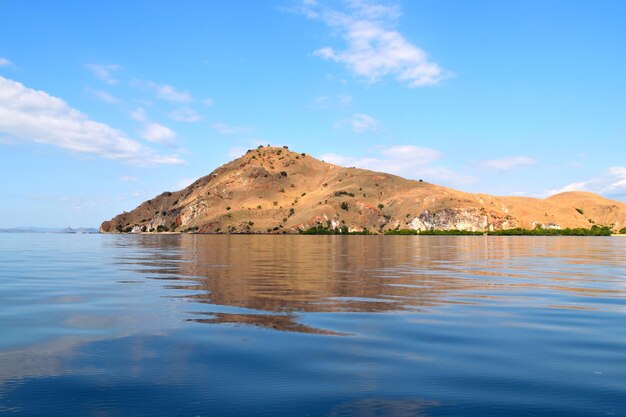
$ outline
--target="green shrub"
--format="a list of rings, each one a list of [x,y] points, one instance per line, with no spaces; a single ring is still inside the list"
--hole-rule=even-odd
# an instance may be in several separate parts
[[[584,213],[584,211],[582,209],[578,208],[574,209],[580,214],[583,215]]]
[[[349,207],[348,203],[344,201],[344,202],[341,203],[341,207],[342,209],[347,211],[349,208]]]
[[[161,225],[160,224],[157,228],[157,232],[168,232],[170,230],[167,226]]]
[[[620,234],[626,234],[626,227],[625,227],[621,229],[619,231]]]
[[[382,210],[384,207],[384,205],[383,204],[379,204],[378,207],[378,209]]]

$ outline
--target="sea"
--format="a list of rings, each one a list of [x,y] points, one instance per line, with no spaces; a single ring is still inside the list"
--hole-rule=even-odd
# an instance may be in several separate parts
[[[0,416],[357,416],[361,417],[402,416],[626,416],[626,237],[380,236],[226,235],[115,235],[34,233],[30,234],[0,234]]]

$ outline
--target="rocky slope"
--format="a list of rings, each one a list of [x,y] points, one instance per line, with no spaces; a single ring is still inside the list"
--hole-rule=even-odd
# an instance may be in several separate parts
[[[518,197],[499,197],[483,194],[471,194],[420,181],[415,181],[388,174],[353,168],[347,168],[323,162],[307,155],[276,147],[260,147],[225,165],[180,191],[163,193],[133,209],[102,223],[99,230],[103,233],[177,231],[194,231],[210,233],[292,233],[319,225],[330,228],[346,227],[351,231],[361,231],[365,228],[375,233],[390,229],[441,230],[459,229],[477,231],[494,230],[518,227],[533,228],[539,225],[547,228],[590,227],[594,224],[611,225],[616,231],[626,226],[626,204],[583,192],[562,193],[545,199]]]

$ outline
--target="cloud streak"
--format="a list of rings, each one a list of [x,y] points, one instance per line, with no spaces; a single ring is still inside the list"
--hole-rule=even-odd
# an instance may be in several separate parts
[[[92,120],[77,110],[72,108],[64,101],[45,92],[29,88],[18,82],[0,76],[0,131],[23,140],[52,145],[75,152],[96,155],[104,158],[118,160],[138,165],[161,164],[185,164],[183,160],[176,155],[168,156],[158,154],[153,150],[130,138],[123,132],[107,125]]]
[[[312,55],[342,64],[354,74],[372,83],[387,77],[391,77],[411,88],[436,85],[453,75],[429,59],[426,52],[409,41],[395,28],[401,14],[398,6],[388,6],[362,0],[349,0],[344,10],[336,10],[314,1],[304,1],[297,11],[312,19],[320,20],[338,34],[345,44],[342,49],[326,46],[314,51]]]
[[[336,128],[340,128],[347,125],[353,132],[358,133],[374,132],[374,131],[378,130],[379,125],[378,121],[374,118],[368,115],[364,114],[354,114],[348,119],[341,120],[335,123],[334,126]]]
[[[584,181],[573,182],[568,184],[563,187],[556,189],[547,190],[544,195],[552,195],[564,192],[579,191],[585,191],[592,192],[616,198],[622,198],[626,197],[626,167],[617,166],[608,168],[601,176]]]
[[[138,108],[130,113],[132,119],[143,124],[142,129],[140,133],[141,137],[148,141],[165,145],[174,145],[176,138],[176,133],[169,128],[159,123],[154,122],[149,119],[144,109],[142,108]]]
[[[144,90],[149,90],[153,92],[156,98],[161,100],[178,103],[187,103],[193,101],[193,98],[189,92],[185,90],[183,91],[179,90],[173,86],[165,84],[160,84],[150,81],[136,79],[130,81],[131,88],[132,87]]]
[[[105,65],[99,64],[89,64],[85,66],[91,71],[94,76],[108,84],[113,85],[117,84],[120,82],[112,75],[121,68],[119,65],[109,64]]]
[[[460,184],[468,184],[478,181],[474,177],[463,175],[444,167],[433,165],[432,163],[442,158],[442,153],[436,149],[407,145],[380,148],[379,156],[358,158],[329,153],[321,155],[319,158],[327,162],[343,166],[352,166],[364,169],[394,174],[413,179],[423,179],[427,181]]]

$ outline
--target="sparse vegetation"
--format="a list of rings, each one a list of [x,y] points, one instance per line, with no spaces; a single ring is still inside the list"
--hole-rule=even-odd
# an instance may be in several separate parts
[[[346,235],[370,235],[371,233],[366,227],[361,231],[354,231],[350,232],[347,226],[343,226],[338,228],[333,229],[319,225],[305,230],[301,230],[299,234],[314,235],[337,235],[341,234]]]
[[[378,204],[377,208],[381,210],[385,207],[384,206],[383,204]]]
[[[619,230],[619,234],[626,234],[626,227],[623,228]]]
[[[389,230],[384,232],[388,235],[481,235],[486,234],[492,236],[608,236],[612,233],[610,227],[594,225],[591,229],[584,228],[548,229],[541,228],[529,229],[518,228],[498,230],[486,232],[463,230],[434,230],[420,231],[409,229]]]
[[[574,209],[580,214],[583,215],[584,213],[584,211],[582,209],[578,208]]]
[[[295,215],[295,210],[294,208],[290,208],[289,211],[289,217],[293,215],[294,213]]]
[[[158,225],[157,230],[157,232],[168,232],[171,230],[166,226],[162,225]]]
[[[341,209],[346,210],[346,212],[349,208],[349,207],[348,203],[344,201],[344,202],[341,203]]]

